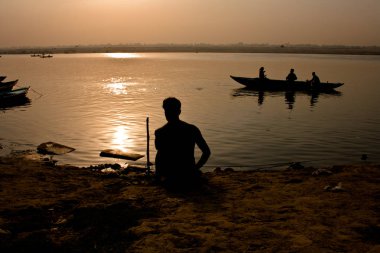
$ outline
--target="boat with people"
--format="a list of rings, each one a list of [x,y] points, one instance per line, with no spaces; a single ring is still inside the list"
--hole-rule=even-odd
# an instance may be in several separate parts
[[[25,98],[30,88],[31,87],[23,87],[21,88],[20,88],[8,91],[0,91],[0,102],[6,102],[12,100],[22,99]]]
[[[286,80],[280,80],[264,78],[257,78],[245,77],[233,76],[231,75],[230,77],[237,82],[251,89],[257,90],[268,91],[309,91],[326,92],[331,91],[343,85],[343,83],[339,83],[321,82],[313,85],[311,81],[294,81],[290,82]]]
[[[44,53],[38,56],[41,58],[51,58],[54,57],[50,54],[47,55]]]
[[[17,79],[13,81],[3,82],[0,81],[0,92],[7,91],[11,91],[16,84],[18,83],[18,79]]]

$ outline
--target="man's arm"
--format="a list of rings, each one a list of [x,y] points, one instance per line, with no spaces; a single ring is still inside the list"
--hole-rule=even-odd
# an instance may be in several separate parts
[[[198,135],[196,141],[196,143],[199,148],[202,152],[202,154],[198,162],[196,163],[195,168],[198,170],[206,163],[209,158],[211,154],[210,148],[201,134],[199,130],[198,131]]]

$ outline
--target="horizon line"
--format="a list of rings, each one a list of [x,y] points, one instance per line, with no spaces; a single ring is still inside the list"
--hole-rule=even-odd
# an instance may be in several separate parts
[[[380,45],[365,45],[343,44],[322,44],[300,43],[295,44],[291,43],[249,43],[245,42],[225,43],[207,43],[203,42],[191,43],[175,43],[165,42],[153,43],[135,42],[130,43],[109,43],[87,44],[75,44],[53,45],[34,45],[14,46],[10,46],[0,47],[0,50],[11,49],[29,49],[33,48],[37,49],[46,48],[61,48],[84,47],[119,47],[126,46],[141,47],[162,46],[166,47],[187,46],[212,46],[217,47],[226,46],[245,47],[243,46],[258,47],[320,47],[331,47],[354,48],[376,48],[380,47]]]

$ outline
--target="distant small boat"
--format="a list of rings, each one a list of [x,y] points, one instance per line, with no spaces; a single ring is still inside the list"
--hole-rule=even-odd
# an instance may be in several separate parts
[[[30,88],[31,87],[21,87],[23,88],[16,89],[9,91],[0,91],[0,102],[5,102],[7,101],[20,99],[25,98]]]
[[[6,80],[6,76],[0,76],[0,82],[2,82],[5,78]]]
[[[38,57],[43,58],[52,58],[53,56],[49,54],[50,55],[43,54]]]
[[[234,80],[239,83],[251,89],[266,91],[317,91],[319,92],[330,91],[343,85],[343,83],[331,83],[327,82],[321,83],[317,85],[312,85],[310,81],[295,81],[291,83],[285,80],[266,79],[254,78],[245,77],[229,76]]]
[[[1,82],[0,80],[0,92],[7,91],[11,91],[14,86],[18,83],[18,78],[17,80],[6,82]]]

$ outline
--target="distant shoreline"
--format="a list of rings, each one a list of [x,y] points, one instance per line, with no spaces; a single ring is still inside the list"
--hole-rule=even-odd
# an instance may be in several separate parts
[[[83,46],[79,45],[75,46],[43,47],[34,47],[6,48],[0,49],[0,55],[15,54],[40,54],[44,53],[49,54],[65,54],[88,53],[153,53],[157,52],[168,53],[175,53],[179,52],[190,53],[271,53],[294,54],[326,54],[349,55],[380,55],[380,47],[376,46],[338,46],[298,45],[255,45],[243,44],[221,45],[197,44],[188,45],[164,44],[156,44],[152,45],[140,44],[126,45],[105,45]]]

